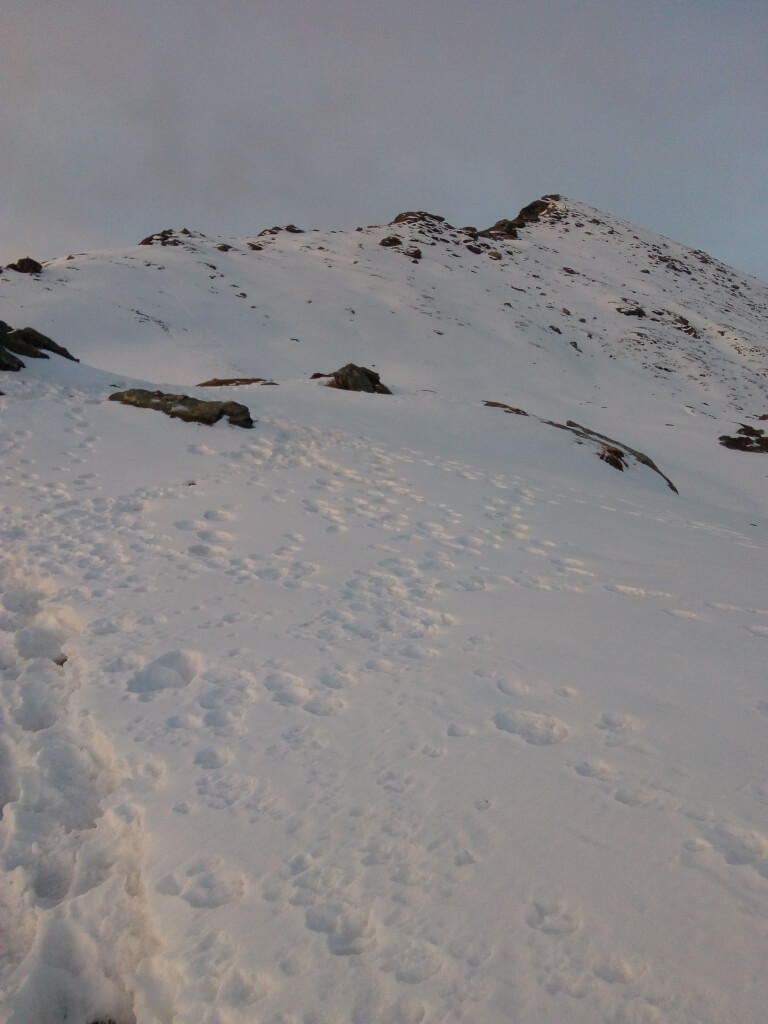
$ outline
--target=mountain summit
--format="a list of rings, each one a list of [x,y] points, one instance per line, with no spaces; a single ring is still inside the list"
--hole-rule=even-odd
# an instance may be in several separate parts
[[[388,223],[335,232],[287,224],[235,239],[164,227],[130,248],[16,263],[0,276],[0,1015],[11,1024],[285,1024],[289,1022],[570,1024],[763,1024],[768,996],[763,960],[768,936],[768,790],[765,777],[768,532],[767,504],[768,287],[710,257],[553,193],[486,227],[454,227],[438,214],[407,210]]]

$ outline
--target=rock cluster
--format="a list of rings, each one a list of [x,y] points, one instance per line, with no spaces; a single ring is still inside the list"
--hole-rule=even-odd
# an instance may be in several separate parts
[[[178,246],[184,243],[177,237],[177,235],[173,228],[167,228],[146,237],[139,242],[139,245],[146,246],[157,244],[164,246],[168,245],[173,246]],[[193,233],[187,228],[183,228],[179,233],[190,238],[193,237]]]

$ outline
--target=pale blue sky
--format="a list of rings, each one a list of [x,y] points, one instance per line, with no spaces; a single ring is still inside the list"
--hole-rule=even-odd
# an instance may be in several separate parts
[[[278,222],[333,229],[387,221],[404,209],[425,208],[460,224],[486,226],[546,192],[558,191],[693,246],[768,280],[768,2],[762,0],[205,0],[2,0],[0,22],[0,263],[28,254],[43,259],[85,249],[132,244],[156,229],[187,226],[210,234],[247,235]]]

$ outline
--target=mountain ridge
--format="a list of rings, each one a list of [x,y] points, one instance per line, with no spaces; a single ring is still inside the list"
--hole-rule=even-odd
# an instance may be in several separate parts
[[[418,211],[401,212],[388,223],[339,232],[276,226],[240,239],[209,238],[191,229],[162,229],[130,248],[49,260],[40,275],[0,275],[0,304],[8,321],[30,323],[63,343],[83,361],[118,375],[121,387],[171,384],[193,390],[200,381],[257,377],[294,385],[353,361],[374,368],[397,395],[436,393],[453,402],[501,402],[555,422],[577,422],[665,464],[670,448],[669,427],[685,416],[712,419],[711,444],[750,428],[768,409],[768,351],[763,341],[768,323],[768,287],[696,251],[553,192],[488,229],[456,228],[439,215]],[[731,447],[759,451],[737,437]],[[673,464],[666,472],[677,480],[681,471]]]
[[[768,321],[768,287],[738,274],[705,254],[671,242],[569,200],[545,197],[546,207],[529,220],[523,217],[530,204],[510,224],[525,224],[524,238],[509,238],[502,254],[474,228],[457,229],[433,214],[401,214],[385,227],[397,226],[403,236],[402,246],[392,246],[393,255],[408,256],[403,248],[423,247],[412,275],[391,262],[372,261],[371,246],[387,239],[378,225],[347,232],[300,231],[294,227],[266,229],[253,239],[210,239],[184,228],[178,233],[168,229],[149,237],[152,249],[162,246],[164,259],[179,262],[170,243],[199,260],[199,272],[212,282],[206,289],[214,295],[226,286],[253,312],[258,309],[245,289],[258,287],[258,281],[246,282],[260,262],[311,256],[327,269],[341,265],[361,271],[366,260],[373,274],[394,274],[421,314],[435,316],[424,303],[436,304],[436,298],[418,293],[445,283],[437,275],[463,270],[463,277],[481,270],[493,276],[493,300],[513,323],[495,323],[492,329],[513,341],[526,331],[561,333],[575,353],[611,344],[611,355],[636,361],[657,376],[670,371],[663,358],[692,371],[717,345],[738,362],[753,391],[765,395],[766,360],[758,335]],[[109,260],[116,269],[139,261],[133,250],[106,250],[102,256],[88,255],[48,261],[39,283],[51,292],[56,285],[75,284],[71,277],[88,270],[94,261]],[[143,283],[129,314],[154,329],[193,332],[194,324],[176,314],[181,326],[172,323],[173,290],[164,319],[160,285],[155,293]],[[52,308],[37,326],[42,330],[58,321],[58,332],[74,343],[65,308]],[[591,289],[598,292],[603,307],[598,318],[594,310],[581,308]],[[256,333],[272,327],[257,313],[245,327]],[[0,291],[9,322],[14,318],[12,292]],[[29,287],[29,280],[6,275],[0,284]],[[680,333],[700,341],[703,331],[706,345],[680,344]],[[297,331],[306,325],[299,309],[293,308]],[[616,314],[630,316],[639,308],[638,322],[617,320]],[[580,249],[590,257],[575,271]],[[154,270],[162,265],[146,257],[145,268]],[[257,264],[247,268],[244,257],[249,255]],[[618,265],[610,269],[601,265],[612,259]],[[143,297],[150,297],[147,310],[140,306]],[[43,305],[58,305],[51,294]],[[474,306],[478,295],[467,293]],[[728,319],[735,312],[737,327]]]

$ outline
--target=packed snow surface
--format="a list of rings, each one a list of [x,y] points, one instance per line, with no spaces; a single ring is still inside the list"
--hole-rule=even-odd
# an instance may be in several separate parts
[[[8,1024],[557,1024],[764,1024],[768,1002],[768,529],[765,456],[726,450],[717,439],[768,412],[768,287],[709,258],[576,203],[557,201],[516,239],[488,239],[425,216],[350,232],[279,231],[236,241],[163,231],[152,245],[52,260],[39,276],[0,274],[0,318],[47,333],[82,361],[36,360],[0,379],[0,1006]],[[255,429],[189,424],[106,400],[128,386],[248,403]],[[309,377],[352,361],[376,369],[392,396],[336,391]],[[626,446],[623,473],[598,457],[602,443],[561,428],[570,421]],[[271,379],[277,386],[196,387],[209,378]],[[645,454],[678,489],[630,453]]]

